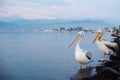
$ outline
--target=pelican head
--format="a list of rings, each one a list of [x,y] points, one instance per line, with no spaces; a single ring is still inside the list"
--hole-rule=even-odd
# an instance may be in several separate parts
[[[103,35],[103,32],[102,31],[98,31],[98,32],[92,43],[97,42],[95,41]]]
[[[77,35],[68,47],[69,48],[76,42],[81,41],[82,41],[82,40],[84,36],[84,32],[83,31],[79,31]]]

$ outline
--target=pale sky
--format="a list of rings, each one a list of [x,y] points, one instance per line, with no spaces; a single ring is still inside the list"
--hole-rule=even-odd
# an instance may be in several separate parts
[[[0,0],[0,18],[17,17],[19,17],[27,19],[117,19],[115,20],[120,19],[120,0]]]

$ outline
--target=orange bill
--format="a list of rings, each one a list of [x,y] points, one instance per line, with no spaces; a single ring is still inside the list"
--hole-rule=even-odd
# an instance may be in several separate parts
[[[68,47],[69,48],[76,42],[77,42],[80,37],[80,35],[78,34],[71,43]]]
[[[98,32],[92,43],[94,43],[100,36],[101,34],[102,36],[102,32]]]

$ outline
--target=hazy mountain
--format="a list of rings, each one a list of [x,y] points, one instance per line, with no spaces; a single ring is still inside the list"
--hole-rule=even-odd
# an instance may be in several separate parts
[[[73,27],[80,27],[80,26],[84,28],[94,28],[101,27],[103,28],[108,27],[112,27],[116,25],[108,23],[107,23],[103,21],[99,20],[47,20],[41,19],[33,20],[21,19],[19,20],[12,21],[8,22],[5,22],[1,21],[0,24],[0,28],[5,28],[12,29],[10,28],[14,29],[12,28],[17,29],[46,29],[55,28],[53,29],[57,28],[59,29],[61,27],[69,28],[71,27],[75,28]]]

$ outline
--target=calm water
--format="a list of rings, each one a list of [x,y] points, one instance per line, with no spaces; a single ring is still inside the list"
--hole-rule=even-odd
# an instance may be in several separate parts
[[[76,33],[52,33],[46,32],[48,33],[40,32],[38,33],[0,33],[0,80],[68,80],[75,79],[78,77],[83,77],[87,76],[94,75],[95,71],[94,69],[84,69],[80,71],[79,69],[79,65],[76,61],[74,57],[74,51],[75,45],[68,49],[67,47],[76,35]],[[92,41],[95,35],[94,33],[85,33],[85,37],[84,40],[81,45],[81,48],[89,50],[93,55],[93,58],[94,62],[89,64],[88,66],[94,67],[98,64],[100,64],[96,61],[98,60],[102,57],[101,53],[97,47],[96,48],[96,44],[92,44]],[[105,39],[110,39],[110,36],[106,36],[107,34],[105,35]]]

